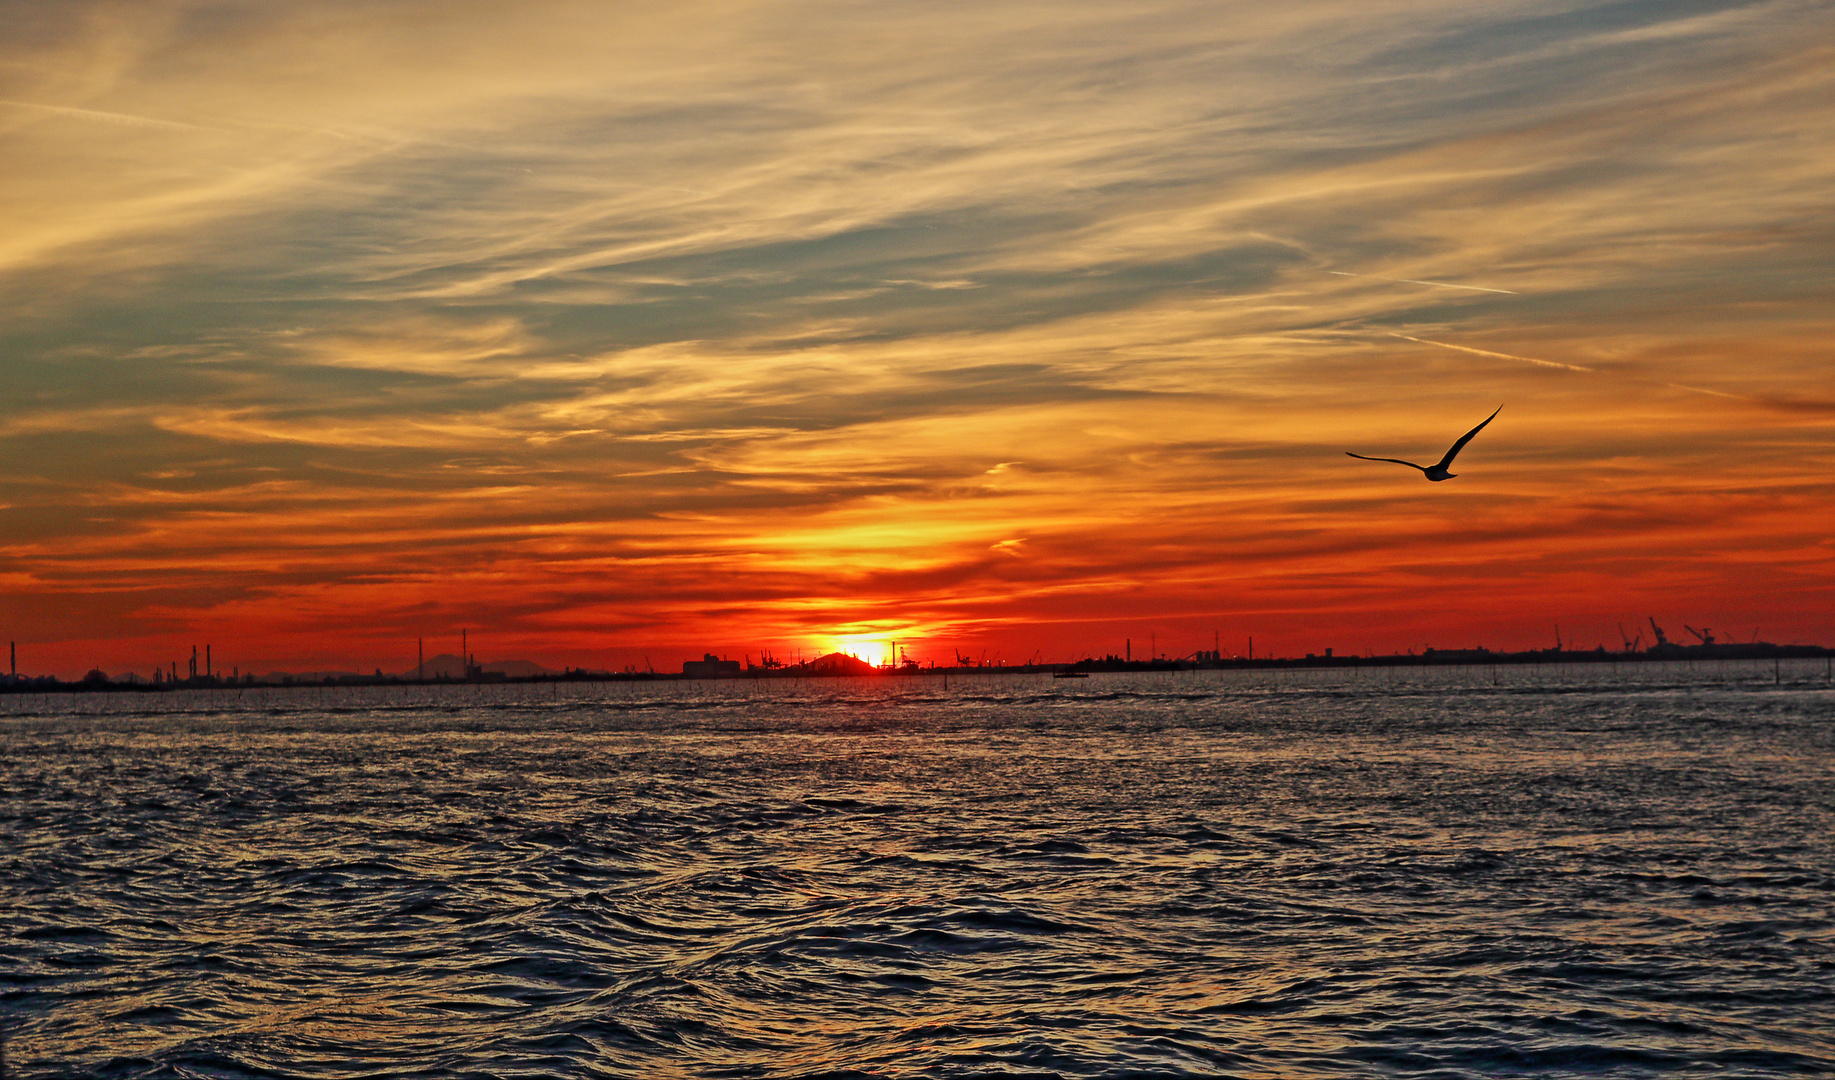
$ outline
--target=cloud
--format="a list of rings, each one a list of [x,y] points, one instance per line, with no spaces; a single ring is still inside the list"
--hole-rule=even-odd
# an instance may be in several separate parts
[[[26,623],[90,585],[124,598],[83,617],[122,633],[216,619],[304,628],[362,622],[365,610],[438,622],[455,579],[533,644],[562,626],[613,649],[626,633],[688,641],[736,619],[792,635],[828,619],[948,633],[1280,609],[1296,628],[1363,614],[1556,594],[1589,573],[1651,593],[1702,596],[1701,563],[1742,557],[1741,528],[1809,544],[1830,461],[1826,200],[1835,175],[1829,11],[1810,1],[1554,7],[1525,0],[1479,10],[1435,0],[1310,4],[738,4],[453,3],[434,21],[416,4],[76,3],[22,12],[0,47],[0,196],[12,223],[0,243],[0,447],[21,465],[0,482],[10,572],[40,584]],[[1456,430],[1503,394],[1512,406],[1451,492],[1393,486],[1335,462],[1359,433]],[[1404,555],[1435,529],[1463,534],[1437,580]],[[1622,514],[1575,514],[1571,470],[1579,462]],[[1461,533],[1477,503],[1524,533]],[[1813,588],[1780,601],[1776,622],[1810,619]],[[1730,514],[1727,527],[1698,529],[1662,507]],[[1658,553],[1631,569],[1609,545]]]

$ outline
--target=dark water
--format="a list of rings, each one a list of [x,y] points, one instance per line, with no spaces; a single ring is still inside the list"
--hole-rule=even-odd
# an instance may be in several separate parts
[[[1783,667],[1461,670],[1400,674],[1249,674],[921,680],[0,698],[0,992],[14,1077],[1835,1076],[1835,696],[1819,663]]]

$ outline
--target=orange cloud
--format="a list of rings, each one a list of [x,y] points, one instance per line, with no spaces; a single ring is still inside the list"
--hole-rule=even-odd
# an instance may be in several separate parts
[[[1775,640],[1830,638],[1831,371],[1826,196],[1835,177],[1828,11],[1800,3],[1564,12],[1406,0],[1377,4],[984,5],[973,12],[718,3],[641,11],[567,2],[458,4],[444,19],[316,4],[119,8],[77,0],[0,41],[0,198],[11,224],[1,237],[0,615],[42,669],[147,668],[209,638],[251,667],[405,668],[413,641],[474,629],[484,654],[598,666],[900,642],[916,658],[1119,651],[1128,637],[1180,653],[1254,633],[1262,651],[1544,644],[1554,623],[1583,636],[1652,613],[1762,629]],[[1508,406],[1445,485],[1344,459],[1344,450],[1431,458],[1501,400]]]

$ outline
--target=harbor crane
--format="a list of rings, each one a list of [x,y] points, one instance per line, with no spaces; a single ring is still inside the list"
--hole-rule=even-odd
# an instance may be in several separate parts
[[[1670,644],[1663,630],[1654,621],[1654,615],[1648,618],[1656,637],[1656,643],[1655,648],[1660,648],[1668,646]]]
[[[1632,653],[1636,652],[1642,638],[1641,630],[1635,640],[1625,632],[1622,622],[1617,624],[1626,653]]]
[[[1701,630],[1697,630],[1685,623],[1684,626],[1687,631],[1698,639],[1703,646],[1710,646],[1714,644],[1715,640],[1711,632],[1711,628],[1704,628]]]

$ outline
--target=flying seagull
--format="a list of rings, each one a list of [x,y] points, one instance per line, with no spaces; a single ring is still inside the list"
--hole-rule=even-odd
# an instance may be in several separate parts
[[[1400,459],[1378,458],[1347,452],[1347,455],[1364,460],[1402,464],[1422,471],[1428,480],[1438,482],[1455,477],[1448,470],[1455,457],[1475,435],[1487,425],[1501,410],[1501,405],[1491,415],[1456,441],[1440,461],[1431,466],[1424,466]]]

